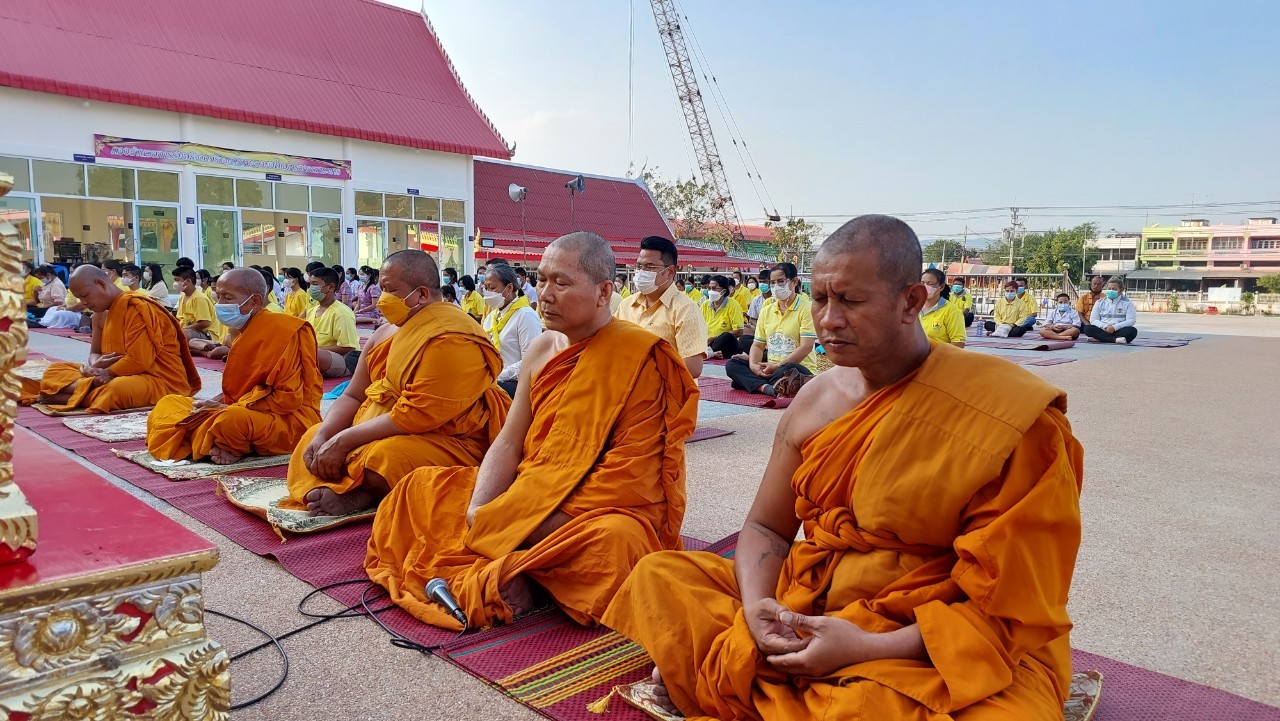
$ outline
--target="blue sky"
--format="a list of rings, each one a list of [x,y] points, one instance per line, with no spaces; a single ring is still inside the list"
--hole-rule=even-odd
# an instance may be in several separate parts
[[[679,2],[773,200],[758,201],[706,83],[702,88],[743,219],[760,223],[764,205],[835,224],[853,213],[900,213],[924,236],[960,233],[964,227],[991,236],[1007,223],[1008,211],[915,216],[926,211],[1018,206],[1200,205],[1195,214],[1224,222],[1262,213],[1280,215],[1280,178],[1275,160],[1280,127],[1280,53],[1275,44],[1280,2],[855,2],[694,2]],[[628,166],[628,2],[426,1],[426,10],[468,88],[516,150],[517,162],[609,175],[624,175]],[[688,175],[695,166],[648,1],[634,0],[634,159],[669,176]],[[1170,222],[1192,213],[1190,207],[1152,210],[1026,210],[1026,228],[1031,231],[1096,219],[1104,230],[1139,230],[1145,222]],[[1220,207],[1207,204],[1270,200],[1261,207]],[[421,0],[393,0],[417,11]]]

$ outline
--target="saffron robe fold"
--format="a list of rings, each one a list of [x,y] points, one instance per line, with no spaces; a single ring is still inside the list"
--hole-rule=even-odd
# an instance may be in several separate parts
[[[303,461],[303,454],[321,425],[313,426],[299,438],[288,469],[289,498],[281,501],[281,508],[306,509],[306,493],[323,486],[343,495],[362,484],[366,470],[375,472],[393,485],[416,467],[443,465],[476,466],[500,430],[510,404],[509,396],[494,383],[503,363],[481,328],[460,308],[440,301],[422,309],[388,338],[364,350],[371,381],[352,425],[358,425],[387,414],[404,433],[368,443],[349,453],[342,478],[336,482],[325,481],[312,474]]]
[[[758,650],[744,619],[732,562],[710,554],[654,554],[638,565],[607,611],[603,622],[641,644],[656,662],[673,701],[688,718],[745,719],[1061,719],[1071,671],[1066,603],[1080,537],[1079,495],[1084,455],[1065,417],[1065,394],[1033,375],[992,358],[934,343],[929,358],[914,374],[878,392],[807,440],[792,482],[805,539],[794,543],[781,572],[775,596],[781,604],[802,614],[838,616],[871,633],[881,633],[918,623],[930,661],[886,659],[851,665],[822,678],[792,678],[769,665]]]
[[[21,404],[31,404],[41,393],[53,395],[71,388],[71,396],[65,404],[49,406],[58,412],[82,408],[93,413],[107,413],[119,410],[151,406],[168,394],[192,395],[201,389],[200,377],[192,360],[185,336],[175,317],[159,303],[140,293],[126,292],[119,295],[104,314],[98,344],[101,354],[122,354],[108,369],[114,377],[109,382],[94,388],[91,379],[82,375],[80,363],[60,362],[50,364],[39,382],[22,379]]]
[[[174,395],[164,396],[148,416],[147,446],[151,455],[160,460],[198,459],[208,456],[213,447],[240,455],[256,454],[265,456],[291,453],[307,428],[319,423],[323,379],[317,367],[314,330],[307,322],[290,316],[262,311],[255,315],[233,341],[222,377],[223,407],[193,410],[194,401],[190,396]]]
[[[442,627],[459,628],[458,622],[424,597],[424,584],[433,577],[443,577],[474,628],[512,620],[511,608],[501,599],[499,589],[521,574],[547,591],[570,616],[583,625],[597,623],[618,587],[641,557],[656,550],[681,548],[680,532],[686,503],[684,443],[696,426],[698,390],[682,361],[669,344],[634,324],[615,320],[588,339],[567,348],[548,361],[530,383],[533,420],[523,444],[523,457],[511,488],[478,510],[470,530],[465,519],[478,468],[422,468],[407,476],[383,502],[377,513],[365,563],[370,579],[388,589],[394,601],[421,620]],[[525,547],[526,538],[557,510],[571,519],[533,547]]]

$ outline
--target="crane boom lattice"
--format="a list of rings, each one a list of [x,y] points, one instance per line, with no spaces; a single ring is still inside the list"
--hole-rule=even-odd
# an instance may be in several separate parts
[[[713,188],[715,196],[712,200],[712,208],[718,220],[724,225],[730,236],[726,247],[740,249],[744,238],[739,219],[721,157],[716,144],[673,0],[650,0],[683,114],[703,180]]]

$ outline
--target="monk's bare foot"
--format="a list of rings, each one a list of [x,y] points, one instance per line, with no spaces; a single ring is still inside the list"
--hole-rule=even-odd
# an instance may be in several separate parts
[[[511,609],[513,618],[518,617],[532,610],[535,600],[529,583],[524,576],[520,574],[499,589],[500,597]]]
[[[304,496],[308,506],[310,516],[340,516],[359,510],[372,507],[375,503],[375,497],[370,493],[362,489],[357,489],[344,494],[338,494],[328,488],[316,488]]]
[[[216,360],[225,360],[229,354],[229,348],[225,346],[219,346],[208,352],[206,357]]]
[[[653,691],[654,701],[665,711],[673,715],[681,716],[681,713],[671,700],[668,692],[659,670],[655,667],[653,671],[651,679],[654,686]]]
[[[210,451],[210,458],[213,463],[219,465],[230,465],[238,462],[244,457],[216,447],[212,447]]]

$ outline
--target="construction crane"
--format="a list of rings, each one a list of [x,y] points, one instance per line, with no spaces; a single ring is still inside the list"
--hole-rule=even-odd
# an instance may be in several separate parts
[[[673,0],[650,0],[654,15],[699,167],[705,182],[711,186],[715,194],[711,202],[712,210],[730,234],[726,249],[741,249],[744,237],[736,207],[721,158],[714,137]]]

